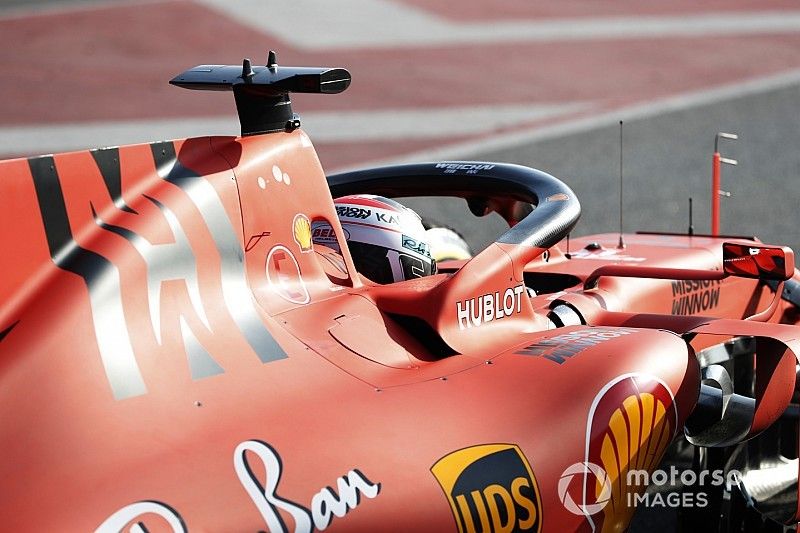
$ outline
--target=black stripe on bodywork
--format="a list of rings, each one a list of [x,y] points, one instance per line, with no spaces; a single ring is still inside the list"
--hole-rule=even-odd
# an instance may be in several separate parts
[[[177,158],[174,145],[172,142],[157,142],[150,145],[156,167],[159,168],[165,164],[176,160]]]
[[[161,167],[169,166],[169,173],[162,178],[168,182],[173,183],[182,188],[187,184],[182,180],[191,179],[206,179],[196,172],[183,166],[179,160],[175,150],[174,142],[165,141],[150,144],[156,169],[160,172]]]
[[[1,331],[0,332],[0,341],[2,341],[15,327],[19,322],[19,320],[17,321],[7,328]]]
[[[87,285],[105,268],[113,266],[107,259],[94,252],[80,247],[74,240],[70,225],[62,188],[52,155],[28,159],[28,160],[51,257],[58,267],[83,277]]]
[[[92,150],[91,153],[100,171],[108,191],[113,201],[121,210],[134,214],[139,214],[126,204],[122,196],[121,171],[119,152],[119,148],[107,148],[103,149]]]

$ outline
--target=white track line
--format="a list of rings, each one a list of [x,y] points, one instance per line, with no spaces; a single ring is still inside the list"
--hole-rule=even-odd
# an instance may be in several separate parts
[[[440,139],[488,133],[496,130],[583,111],[589,108],[589,104],[579,103],[474,106],[422,109],[387,109],[367,111],[300,113],[303,128],[315,142],[354,142]],[[59,124],[55,125],[43,124],[5,127],[0,128],[0,153],[13,154],[49,153],[98,147],[147,142],[157,139],[171,139],[204,135],[238,135],[239,127],[236,115],[218,118],[169,119]]]
[[[278,38],[296,48],[314,50],[445,46],[511,42],[544,42],[652,38],[699,37],[738,35],[794,33],[800,32],[800,11],[756,11],[740,13],[710,13],[673,16],[639,16],[517,21],[502,20],[502,13],[498,13],[498,19],[475,22],[452,21],[421,9],[388,0],[296,0],[280,1],[248,0],[196,0],[232,18],[242,24]]]

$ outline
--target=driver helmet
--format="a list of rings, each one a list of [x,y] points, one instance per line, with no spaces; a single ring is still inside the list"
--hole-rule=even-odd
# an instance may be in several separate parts
[[[376,195],[358,194],[339,198],[334,201],[337,214],[343,229],[354,264],[357,270],[372,281],[383,284],[407,280],[436,273],[436,264],[431,255],[430,248],[426,238],[426,232],[419,215],[411,209],[391,199]]]

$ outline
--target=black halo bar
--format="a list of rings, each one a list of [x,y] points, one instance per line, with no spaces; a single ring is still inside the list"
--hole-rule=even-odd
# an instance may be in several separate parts
[[[332,196],[337,197],[353,194],[375,194],[393,197],[426,196],[450,196],[466,198],[471,209],[471,201],[494,197],[501,198],[512,198],[537,206],[530,213],[496,240],[500,243],[548,248],[564,239],[575,225],[581,214],[580,204],[574,192],[560,180],[542,171],[514,164],[466,161],[439,162],[407,164],[364,169],[328,175],[327,180]],[[483,212],[472,212],[481,217]]]

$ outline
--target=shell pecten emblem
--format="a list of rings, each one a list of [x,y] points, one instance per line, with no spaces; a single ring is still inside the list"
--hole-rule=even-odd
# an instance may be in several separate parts
[[[303,214],[298,214],[294,217],[292,226],[293,230],[293,236],[295,241],[298,245],[303,253],[308,252],[312,250],[312,239],[311,224],[309,218]]]
[[[630,504],[634,495],[642,492],[645,487],[628,483],[629,473],[643,471],[650,472],[657,467],[676,430],[677,416],[672,393],[663,383],[650,376],[640,374],[624,376],[607,385],[605,389],[595,400],[595,407],[588,424],[589,442],[588,456],[590,461],[601,466],[607,474],[612,496],[604,507],[601,532],[621,531],[629,523],[636,506]],[[598,481],[595,488],[595,496],[599,496],[604,489]]]

